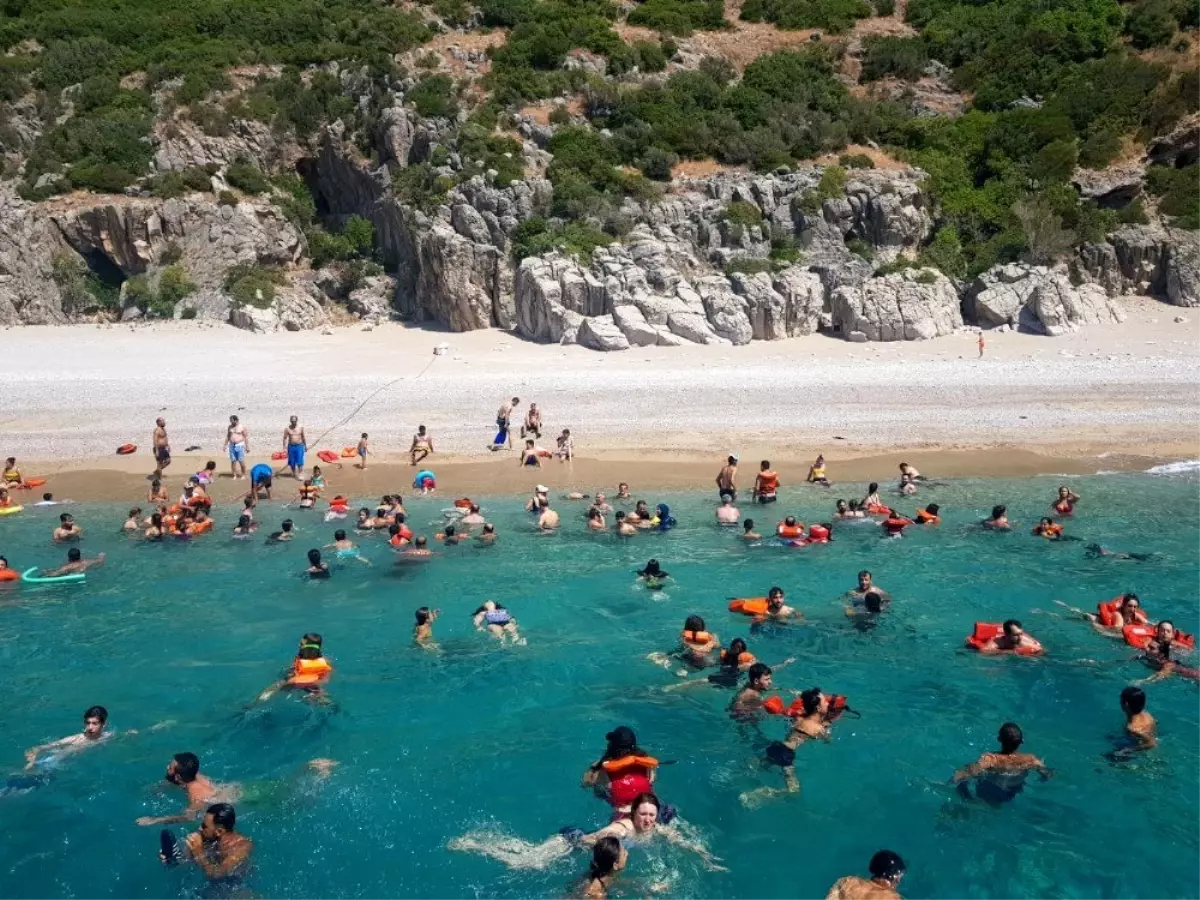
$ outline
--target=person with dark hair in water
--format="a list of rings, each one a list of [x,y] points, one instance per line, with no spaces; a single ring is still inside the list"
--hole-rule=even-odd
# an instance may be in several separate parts
[[[307,556],[309,564],[305,574],[311,579],[326,579],[330,577],[330,570],[328,564],[322,561],[321,550],[314,548],[308,551]]]
[[[1136,686],[1128,686],[1120,693],[1120,706],[1126,717],[1124,730],[1129,742],[1128,752],[1152,749],[1157,746],[1156,719],[1146,710],[1147,700],[1144,690]]]
[[[242,874],[248,865],[253,848],[253,841],[235,831],[236,815],[233,805],[221,801],[208,807],[199,830],[186,836],[183,851],[176,847],[174,839],[167,830],[163,832],[160,858],[164,864],[176,864],[184,854],[197,864],[209,879],[226,881],[235,879]]]
[[[784,740],[771,742],[764,751],[767,764],[780,767],[785,781],[785,788],[762,787],[744,793],[739,797],[743,805],[753,808],[769,798],[784,793],[799,793],[800,785],[794,770],[795,752],[800,744],[810,740],[830,740],[830,733],[828,720],[829,702],[817,686],[800,693],[801,707],[800,714],[792,717],[790,730]]]
[[[1116,560],[1130,560],[1142,562],[1154,559],[1157,554],[1153,553],[1138,553],[1111,551],[1104,548],[1098,543],[1093,542],[1085,546],[1085,557],[1089,559],[1106,558]]]
[[[1182,635],[1170,620],[1162,620],[1155,626],[1155,633],[1141,647],[1142,651],[1141,660],[1149,666],[1157,670],[1155,674],[1146,679],[1142,683],[1163,680],[1174,673],[1193,680],[1200,680],[1200,671],[1193,667],[1182,666],[1172,659],[1173,645]]]
[[[55,569],[43,570],[41,576],[50,578],[73,574],[81,574],[86,572],[90,567],[103,564],[106,555],[102,552],[93,558],[83,558],[79,548],[72,548],[68,550],[66,564]]]
[[[969,781],[974,783],[973,797],[994,806],[1010,801],[1023,791],[1028,774],[1034,770],[1046,781],[1053,773],[1040,758],[1031,754],[1018,752],[1024,740],[1020,727],[1013,723],[1004,723],[998,732],[999,752],[984,752],[978,760],[955,772],[951,783],[958,785],[959,794],[968,799],[973,799]]]
[[[644,582],[647,588],[653,590],[661,589],[664,585],[664,583],[671,575],[662,569],[658,559],[650,559],[644,567],[636,572],[637,577]]]
[[[990,517],[982,521],[980,525],[986,529],[1007,531],[1011,529],[1011,524],[1008,519],[1007,514],[1007,507],[1003,505],[995,505],[992,510]]]
[[[826,896],[826,900],[900,900],[898,886],[906,872],[905,863],[897,853],[889,850],[880,850],[874,854],[869,863],[868,871],[871,876],[870,880],[857,876],[847,876],[840,879],[833,885]]]
[[[107,729],[108,712],[105,707],[97,705],[88,708],[83,715],[84,728],[82,732],[32,747],[25,752],[26,770],[34,768],[39,762],[45,763],[47,759],[57,760],[67,754],[76,752],[98,744],[111,737],[115,733]],[[45,754],[46,759],[38,760]]]
[[[206,805],[216,802],[228,802],[237,800],[240,794],[239,786],[235,784],[219,784],[199,774],[200,760],[195,754],[188,752],[174,754],[166,769],[165,778],[168,783],[184,788],[189,803],[179,814],[156,817],[146,816],[136,819],[136,825],[147,826],[192,821]]]
[[[588,767],[582,778],[581,785],[585,788],[590,788],[607,799],[617,812],[627,812],[633,799],[652,790],[658,762],[638,745],[635,731],[623,725],[606,734],[606,746],[602,756]]]
[[[427,605],[416,610],[415,617],[416,622],[413,633],[414,643],[423,648],[433,650],[437,650],[437,645],[434,639],[432,624],[439,616],[441,610],[431,610]]]
[[[593,847],[592,859],[588,871],[583,880],[578,896],[587,900],[606,900],[608,888],[615,877],[627,864],[627,853],[619,838],[610,834],[598,839]]]

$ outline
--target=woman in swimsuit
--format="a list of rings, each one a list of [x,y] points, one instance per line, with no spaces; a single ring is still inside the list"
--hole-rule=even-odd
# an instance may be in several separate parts
[[[597,840],[593,848],[592,860],[588,871],[576,896],[590,900],[606,900],[608,888],[612,881],[627,863],[627,852],[617,837],[607,835]]]
[[[508,638],[515,644],[522,641],[517,629],[517,622],[505,607],[489,599],[472,614],[473,622],[477,630],[486,631],[502,643]]]

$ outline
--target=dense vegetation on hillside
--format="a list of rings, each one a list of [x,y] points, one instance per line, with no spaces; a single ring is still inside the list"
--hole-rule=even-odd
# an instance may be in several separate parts
[[[458,180],[494,169],[503,183],[521,177],[520,146],[496,129],[517,106],[541,98],[578,95],[591,127],[565,127],[552,139],[553,218],[523,225],[518,253],[558,244],[586,251],[620,232],[621,197],[654,198],[678,160],[710,158],[765,171],[871,140],[928,171],[941,225],[928,256],[951,275],[968,275],[1029,250],[1029,220],[1049,221],[1067,243],[1095,239],[1120,221],[1139,221],[1141,204],[1111,211],[1081,201],[1070,181],[1076,166],[1104,167],[1135,143],[1163,133],[1198,106],[1200,78],[1195,70],[1149,61],[1144,49],[1178,50],[1196,40],[1197,0],[991,0],[911,0],[906,13],[917,37],[869,37],[863,42],[862,79],[916,81],[933,59],[951,68],[954,87],[971,97],[970,111],[958,118],[914,116],[904,103],[855,97],[839,77],[845,45],[835,40],[761,56],[740,75],[719,57],[654,80],[639,76],[665,70],[683,38],[698,30],[728,29],[720,0],[644,0],[627,15],[627,22],[656,30],[659,39],[625,42],[617,33],[618,6],[607,0],[427,0],[423,10],[403,11],[383,0],[4,0],[0,25],[0,138],[12,176],[19,153],[25,159],[23,193],[34,199],[79,187],[116,192],[150,175],[153,121],[179,110],[209,134],[222,135],[235,118],[255,119],[304,140],[324,122],[342,117],[366,154],[377,152],[374,121],[398,77],[420,76],[404,100],[424,117],[465,118],[431,160],[396,174],[397,194],[428,209]],[[403,73],[395,56],[425,43],[436,31],[425,12],[436,13],[444,23],[508,29],[479,92],[443,73]],[[861,18],[892,12],[890,0],[745,0],[742,19],[843,32]],[[1176,225],[1200,228],[1196,168],[1151,170],[1146,190]],[[209,173],[184,171],[142,182],[164,196],[205,187]],[[25,146],[13,110],[30,99],[42,134]],[[262,174],[244,168],[230,176],[232,186],[252,194],[271,187]],[[274,75],[233,86],[232,67],[278,65]],[[364,73],[352,96],[339,76],[319,67],[334,61]],[[357,252],[351,239],[320,245],[324,254],[344,258]],[[452,174],[445,166],[452,153],[463,161]],[[580,53],[605,67],[577,64]]]

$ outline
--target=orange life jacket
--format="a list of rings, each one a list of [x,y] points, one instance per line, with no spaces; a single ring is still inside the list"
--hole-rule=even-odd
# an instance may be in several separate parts
[[[793,527],[781,522],[778,524],[776,533],[778,537],[790,539],[804,538],[804,524],[798,522]]]
[[[653,757],[630,755],[613,760],[608,760],[602,763],[602,767],[609,776],[615,776],[619,775],[627,770],[637,768],[648,772],[658,767],[659,761]]]
[[[1003,626],[998,623],[991,623],[975,622],[973,633],[965,639],[967,646],[978,651],[989,642],[1003,635]],[[1013,652],[1017,655],[1031,656],[1042,654],[1044,650],[1040,644],[1029,636],[1025,635],[1031,641],[1033,645],[1022,645]]]
[[[915,517],[915,521],[920,524],[940,524],[940,516],[928,513],[925,509],[917,510]]]
[[[1127,644],[1137,649],[1143,649],[1156,635],[1156,626],[1142,623],[1132,623],[1124,626],[1122,630],[1123,637]],[[1189,650],[1195,647],[1195,636],[1177,630],[1172,644]]]
[[[317,684],[328,679],[334,669],[331,665],[323,656],[316,659],[298,659],[294,660],[293,674],[288,678],[288,684],[296,686],[308,686]]]
[[[758,491],[762,494],[774,494],[777,490],[779,481],[779,477],[777,473],[773,471],[767,471],[758,473],[759,483]]]
[[[693,647],[698,647],[706,645],[710,643],[712,639],[711,634],[705,631],[691,631],[684,629],[681,633],[681,641],[686,645]]]
[[[729,606],[730,611],[752,616],[761,616],[767,614],[768,610],[768,601],[766,597],[758,597],[756,598],[735,598],[731,599]]]
[[[808,538],[810,542],[824,543],[829,541],[830,535],[830,531],[822,525],[816,524],[810,526]]]

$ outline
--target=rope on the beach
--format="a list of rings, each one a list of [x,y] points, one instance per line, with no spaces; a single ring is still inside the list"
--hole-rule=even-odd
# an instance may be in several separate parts
[[[309,446],[315,449],[328,434],[347,423],[356,415],[377,395],[403,380],[409,376],[400,376],[378,388],[359,404],[352,412],[321,435]],[[435,353],[430,361],[412,380],[418,380],[430,369],[439,356]]]

